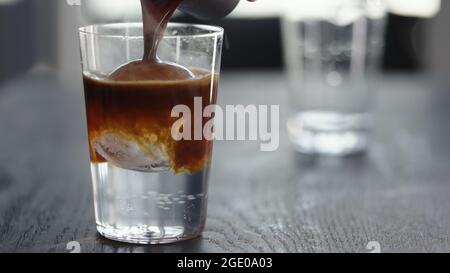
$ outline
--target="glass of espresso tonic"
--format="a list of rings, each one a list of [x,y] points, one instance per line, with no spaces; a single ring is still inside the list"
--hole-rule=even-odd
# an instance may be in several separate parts
[[[198,236],[203,230],[205,224],[208,192],[208,184],[213,142],[211,137],[204,137],[202,129],[212,119],[197,112],[216,104],[223,36],[223,29],[211,26],[169,23],[160,30],[160,34],[155,31],[146,31],[140,22],[86,26],[80,29],[81,54],[88,129],[88,136],[97,229],[103,236],[115,240],[134,243],[153,244],[176,242]],[[174,111],[180,109],[191,110],[187,112]],[[196,130],[200,130],[201,138]]]

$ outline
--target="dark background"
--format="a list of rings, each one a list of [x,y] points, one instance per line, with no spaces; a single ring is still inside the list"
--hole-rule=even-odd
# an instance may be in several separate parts
[[[282,39],[280,31],[280,18],[268,18],[266,19],[230,19],[210,21],[209,23],[222,26],[226,30],[227,36],[227,43],[225,47],[223,58],[223,69],[262,68],[269,68],[283,69],[283,64]],[[388,20],[388,28],[386,34],[386,50],[383,63],[383,67],[385,71],[399,71],[411,72],[424,70],[424,65],[421,61],[420,56],[425,54],[425,50],[426,28],[423,26],[431,19],[422,19],[407,17],[403,17],[390,14]],[[176,20],[180,22],[189,22],[200,23],[202,22],[188,16],[184,16]],[[413,40],[418,42],[413,43]]]
[[[58,4],[54,1],[30,1],[22,0],[15,4],[9,5],[0,5],[0,37],[2,37],[0,45],[0,82],[26,71],[36,63],[44,63],[53,67],[59,67],[65,57],[64,49],[68,43],[72,50],[77,50],[76,40],[71,40],[76,34],[76,23],[71,21],[70,13],[74,13],[73,7],[69,7],[62,1]],[[428,72],[432,70],[442,70],[442,64],[437,68],[432,56],[439,62],[450,59],[450,54],[444,45],[448,38],[447,28],[449,20],[449,9],[450,3],[443,1],[443,7],[440,15],[432,19],[422,19],[389,15],[386,37],[386,50],[383,65],[384,71]],[[263,19],[225,19],[206,22],[222,26],[226,29],[227,37],[223,59],[223,70],[240,69],[283,69],[280,23],[279,18],[265,18]],[[197,22],[195,19],[182,15],[175,20],[186,22]],[[73,62],[77,55],[73,54],[69,62]],[[68,36],[61,35],[62,31]]]

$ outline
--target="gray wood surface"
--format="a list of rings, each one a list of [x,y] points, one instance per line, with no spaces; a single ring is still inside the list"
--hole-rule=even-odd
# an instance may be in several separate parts
[[[369,241],[379,241],[384,252],[450,252],[450,89],[450,84],[424,77],[389,76],[384,80],[376,98],[377,127],[369,153],[356,157],[340,158],[314,158],[301,156],[294,152],[286,138],[284,123],[286,115],[286,90],[283,74],[276,72],[225,74],[222,78],[220,93],[220,104],[280,104],[282,113],[280,150],[272,153],[259,152],[258,143],[248,142],[217,142],[215,147],[207,225],[202,237],[182,243],[160,246],[138,246],[110,241],[99,236],[95,230],[91,184],[89,171],[84,112],[81,87],[71,87],[57,81],[52,75],[32,74],[0,85],[0,252],[68,252],[65,245],[70,241],[80,241],[82,252],[367,252],[366,246]]]

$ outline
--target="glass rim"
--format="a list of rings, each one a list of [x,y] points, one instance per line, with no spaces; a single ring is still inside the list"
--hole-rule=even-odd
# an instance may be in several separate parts
[[[205,33],[195,34],[179,34],[173,35],[165,33],[163,39],[179,38],[202,38],[215,37],[220,36],[224,34],[224,30],[222,27],[211,25],[202,24],[180,23],[173,23],[168,23],[168,28],[173,27],[193,27],[205,31]],[[96,36],[100,37],[136,39],[142,39],[144,38],[142,34],[136,35],[124,35],[110,34],[100,33],[94,30],[94,27],[133,27],[138,27],[142,28],[142,22],[125,22],[123,23],[116,23],[96,24],[88,25],[78,28],[79,34],[83,34]]]

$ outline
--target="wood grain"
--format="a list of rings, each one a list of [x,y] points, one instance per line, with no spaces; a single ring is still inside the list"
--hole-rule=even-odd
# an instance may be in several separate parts
[[[31,74],[0,86],[0,252],[67,252],[66,243],[75,240],[81,243],[81,252],[367,252],[366,246],[369,241],[379,241],[384,252],[450,252],[450,107],[450,84],[439,84],[423,77],[416,79],[400,76],[388,77],[376,97],[376,115],[378,120],[371,150],[366,155],[344,158],[314,158],[302,156],[293,151],[284,132],[284,124],[287,108],[286,90],[283,74],[276,72],[226,74],[222,77],[220,104],[279,104],[282,110],[281,143],[279,150],[272,153],[259,152],[258,142],[216,142],[210,192],[210,203],[206,230],[202,237],[182,243],[160,246],[138,246],[113,242],[98,235],[95,230],[82,93],[80,86],[65,86],[48,74]]]

